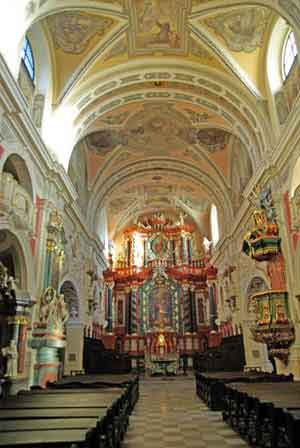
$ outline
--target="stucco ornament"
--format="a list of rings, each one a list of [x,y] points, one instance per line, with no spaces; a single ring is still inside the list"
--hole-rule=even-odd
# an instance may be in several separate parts
[[[207,20],[206,22],[209,27],[213,28],[215,32],[223,38],[231,51],[241,52],[243,51],[249,53],[254,51],[263,44],[264,33],[269,19],[271,15],[271,12],[265,8],[246,8],[238,12],[233,12],[215,17]]]
[[[67,53],[76,54],[80,54],[85,51],[90,41],[96,34],[99,36],[103,36],[108,29],[112,26],[113,20],[106,17],[87,15],[81,13],[71,12],[70,13],[58,14],[51,17],[48,20],[49,27],[53,37],[56,47]]]

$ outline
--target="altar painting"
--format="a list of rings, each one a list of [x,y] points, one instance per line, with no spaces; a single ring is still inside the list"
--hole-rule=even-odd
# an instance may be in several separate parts
[[[149,297],[149,325],[150,329],[159,328],[173,328],[172,303],[172,297],[170,289],[166,286],[158,286],[153,288],[150,292]]]

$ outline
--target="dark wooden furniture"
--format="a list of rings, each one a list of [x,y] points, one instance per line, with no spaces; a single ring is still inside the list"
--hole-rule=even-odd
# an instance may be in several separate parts
[[[224,406],[225,385],[235,382],[246,383],[275,382],[284,382],[293,381],[293,375],[279,375],[255,371],[249,371],[247,372],[221,372],[203,373],[195,372],[196,386],[196,393],[208,406],[212,410],[223,410]]]
[[[242,371],[245,364],[245,358],[243,340],[243,335],[237,335],[224,338],[219,347],[209,348],[203,352],[195,354],[193,360],[194,369],[200,372],[235,371]]]
[[[102,374],[127,373],[131,371],[131,360],[128,354],[121,354],[113,350],[107,350],[101,340],[97,340],[92,338],[85,337],[84,340],[83,366],[86,373],[89,374]]]
[[[89,387],[88,383],[81,389],[70,383],[66,383],[66,389],[61,388],[61,384],[53,384],[51,389],[41,390],[35,388],[31,391],[20,392],[17,397],[12,397],[0,401],[0,445],[8,448],[19,445],[23,447],[44,447],[69,448],[73,447],[96,448],[119,448],[129,424],[129,416],[139,396],[139,385],[138,378],[111,388]]]
[[[266,448],[294,448],[299,447],[300,421],[300,383],[292,382],[275,383],[233,383],[225,386],[225,407],[223,413],[223,419],[251,445]]]

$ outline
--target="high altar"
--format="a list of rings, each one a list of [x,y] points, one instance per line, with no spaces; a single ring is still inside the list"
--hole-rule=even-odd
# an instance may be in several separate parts
[[[209,331],[208,290],[208,282],[216,277],[216,270],[209,262],[209,256],[195,257],[197,245],[195,239],[195,226],[191,223],[185,223],[182,213],[177,219],[168,217],[161,213],[141,218],[137,223],[127,228],[123,233],[121,249],[114,263],[111,257],[110,269],[104,272],[104,276],[107,288],[106,303],[106,327],[102,335],[103,341],[112,348],[117,347],[119,351],[129,353],[134,363],[143,362],[147,370],[152,373],[176,373],[181,355],[187,355],[191,359],[194,352],[199,350]]]

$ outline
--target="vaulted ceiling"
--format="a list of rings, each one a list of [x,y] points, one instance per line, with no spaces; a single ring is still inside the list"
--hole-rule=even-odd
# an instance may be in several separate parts
[[[69,164],[69,173],[79,194],[79,203],[96,226],[100,208],[106,207],[112,237],[138,214],[161,210],[183,210],[196,222],[203,235],[210,236],[207,216],[212,202],[217,205],[222,223],[230,223],[242,202],[242,194],[253,173],[260,165],[268,148],[272,146],[273,140],[267,106],[266,53],[271,31],[278,17],[276,12],[258,2],[215,0],[95,0],[87,1],[42,0],[30,10],[32,23],[42,25],[50,50],[53,87],[52,102],[55,108],[68,104],[75,108],[74,123],[77,141]]]

